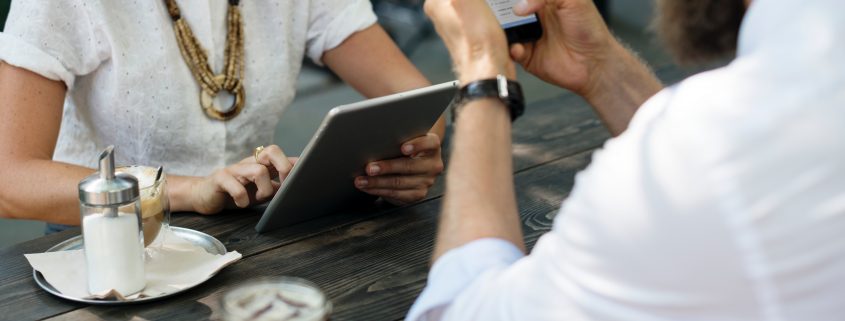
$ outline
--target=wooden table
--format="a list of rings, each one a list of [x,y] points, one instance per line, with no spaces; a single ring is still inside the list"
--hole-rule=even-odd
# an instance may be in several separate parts
[[[243,254],[242,260],[226,268],[206,283],[169,299],[151,303],[113,307],[91,306],[62,300],[40,289],[32,278],[32,270],[22,254],[40,252],[79,233],[78,229],[47,236],[0,250],[0,320],[56,319],[61,320],[126,320],[135,319],[158,320],[189,320],[218,319],[220,294],[231,287],[254,278],[270,276],[297,276],[313,281],[325,290],[335,306],[331,320],[401,320],[425,285],[443,191],[442,178],[425,201],[406,207],[374,206],[370,208],[347,211],[266,234],[258,234],[253,230],[261,214],[250,210],[232,211],[213,216],[174,214],[172,224],[205,232],[221,240],[229,250],[236,250]],[[513,136],[514,174],[519,207],[527,244],[531,247],[540,235],[548,231],[561,203],[572,187],[575,174],[589,163],[591,152],[602,145],[609,135],[590,108],[579,97],[561,90],[559,95],[529,102],[526,115],[515,123]],[[657,72],[665,82],[675,82],[685,75],[682,71],[667,66]]]

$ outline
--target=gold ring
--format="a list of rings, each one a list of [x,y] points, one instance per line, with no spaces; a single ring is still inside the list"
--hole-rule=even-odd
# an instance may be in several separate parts
[[[260,164],[258,157],[263,150],[264,150],[264,146],[259,146],[254,149],[254,153],[253,155],[255,159],[256,163],[258,163]]]

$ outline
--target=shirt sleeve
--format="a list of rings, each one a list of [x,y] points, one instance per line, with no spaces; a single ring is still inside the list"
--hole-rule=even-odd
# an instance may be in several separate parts
[[[406,319],[410,321],[424,321],[441,320],[453,301],[468,288],[479,279],[486,279],[509,266],[521,258],[523,254],[516,246],[509,242],[499,239],[489,238],[474,241],[449,251],[436,261],[430,272],[427,286],[411,309]]]
[[[374,24],[377,20],[369,0],[313,0],[311,4],[306,46],[306,53],[310,59],[319,65],[323,65],[322,57],[325,52],[338,46],[349,36]]]
[[[0,33],[0,60],[11,65],[29,70],[49,79],[63,81],[69,88],[73,87],[75,77],[87,74],[96,69],[110,54],[109,45],[104,32],[97,25],[90,14],[92,4],[83,0],[59,1],[28,1],[13,1],[4,32]]]

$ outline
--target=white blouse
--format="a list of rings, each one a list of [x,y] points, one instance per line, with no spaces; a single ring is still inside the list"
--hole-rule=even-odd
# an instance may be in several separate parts
[[[432,267],[427,286],[406,319],[410,321],[458,320],[559,320],[576,321],[765,320],[769,321],[845,320],[845,151],[842,147],[845,125],[845,0],[755,0],[749,9],[740,34],[738,58],[726,67],[696,75],[656,95],[638,110],[625,133],[607,142],[602,150],[595,153],[589,168],[578,174],[573,191],[563,205],[552,230],[538,240],[530,255],[524,257],[513,244],[497,239],[481,239],[445,253]]]
[[[294,97],[296,80],[305,54],[319,64],[324,52],[337,46],[353,33],[372,25],[376,20],[368,0],[291,0],[241,1],[240,7],[244,22],[245,108],[236,118],[225,122],[209,119],[199,105],[200,88],[180,52],[164,1],[156,0],[132,1],[128,0],[27,0],[13,2],[4,33],[0,33],[0,61],[30,70],[50,79],[63,81],[68,88],[54,160],[94,168],[99,151],[109,145],[115,145],[117,162],[123,164],[164,165],[168,173],[182,175],[207,175],[212,171],[250,156],[254,147],[273,143],[274,130],[282,114]],[[226,18],[228,6],[226,0],[178,0],[182,15],[207,53],[212,70],[217,74],[223,70],[227,27]]]

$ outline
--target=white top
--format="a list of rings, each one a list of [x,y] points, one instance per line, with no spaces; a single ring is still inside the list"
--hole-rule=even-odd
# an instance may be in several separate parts
[[[514,246],[501,240],[482,239],[446,253],[432,267],[427,287],[408,315],[409,320],[841,320],[845,315],[845,150],[842,143],[845,132],[845,4],[840,0],[754,0],[741,29],[739,57],[727,67],[696,75],[650,99],[637,113],[626,132],[595,153],[590,167],[578,175],[574,190],[564,204],[551,231],[539,239],[530,256],[523,257]]]
[[[13,2],[4,33],[0,33],[0,60],[35,72],[50,79],[63,81],[69,89],[66,97],[62,122],[54,159],[93,168],[100,151],[109,145],[116,145],[116,160],[119,164],[164,165],[169,173],[183,175],[207,175],[212,171],[250,156],[255,146],[272,144],[275,128],[283,112],[294,97],[295,83],[305,54],[318,63],[324,52],[337,46],[350,35],[375,23],[376,19],[368,0],[283,0],[241,1],[240,6],[244,23],[244,51],[246,104],[240,115],[227,122],[213,120],[207,117],[199,105],[200,88],[179,50],[171,19],[162,0],[131,1],[127,0],[22,0]],[[209,57],[212,70],[220,74],[223,68],[227,26],[226,19],[228,5],[226,0],[177,0],[181,12]]]

